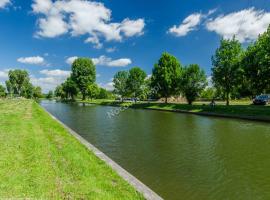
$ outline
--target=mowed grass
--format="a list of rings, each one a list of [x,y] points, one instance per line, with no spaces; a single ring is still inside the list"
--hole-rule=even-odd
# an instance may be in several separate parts
[[[29,198],[36,199],[107,199],[112,200],[117,199],[143,199],[142,195],[121,178],[108,166],[83,146],[74,138],[60,125],[54,120],[36,103],[30,100],[0,100],[0,199],[11,199],[20,198],[25,199]]]
[[[216,106],[213,107],[209,105],[211,102],[196,102],[195,101],[193,105],[189,105],[185,103],[170,103],[164,104],[166,103],[153,102],[149,103],[145,102],[138,102],[137,104],[126,102],[122,103],[117,101],[105,100],[95,100],[87,102],[93,103],[101,105],[118,106],[127,106],[131,108],[153,109],[169,111],[185,111],[193,113],[200,113],[217,114],[226,115],[234,117],[250,117],[255,119],[268,120],[270,121],[270,105],[265,106],[251,105],[251,101],[232,101],[230,106],[226,106],[224,102],[216,102]]]

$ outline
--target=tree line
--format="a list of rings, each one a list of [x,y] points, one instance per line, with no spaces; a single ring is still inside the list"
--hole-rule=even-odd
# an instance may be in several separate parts
[[[95,83],[96,79],[96,69],[91,59],[85,58],[78,58],[72,63],[71,70],[71,74],[65,81],[65,82],[58,86],[56,88],[54,92],[54,96],[66,100],[76,100],[74,99],[81,96],[82,100],[86,100],[86,98],[93,99],[105,99],[112,98],[112,93],[103,88],[100,87]]]
[[[38,87],[33,86],[30,82],[30,78],[28,72],[25,70],[16,69],[14,70],[9,70],[8,75],[8,79],[5,83],[7,87],[0,85],[0,97],[7,97],[7,96],[11,97],[15,97],[34,98],[41,98],[42,96],[42,91],[41,87],[37,86]]]
[[[116,95],[122,99],[127,98],[131,98],[135,100],[157,99],[164,98],[167,104],[168,98],[174,96],[184,96],[190,105],[198,98],[215,99],[226,100],[227,105],[229,105],[230,99],[251,98],[262,93],[270,93],[270,25],[266,32],[258,36],[258,39],[250,44],[247,48],[243,48],[240,42],[234,37],[231,39],[221,39],[220,44],[212,58],[212,72],[211,76],[213,85],[207,87],[207,77],[203,69],[197,64],[191,64],[184,67],[177,58],[168,53],[163,53],[160,58],[154,66],[150,78],[140,67],[134,67],[127,71],[119,71],[115,74],[113,79],[114,89],[113,94],[96,84],[96,69],[91,59],[85,58],[78,58],[72,63],[71,70],[71,74],[64,83],[56,87],[54,94],[51,90],[47,95],[48,98],[55,96],[64,99],[68,99],[75,100],[75,98],[80,97],[84,100],[88,98],[92,99],[97,98],[101,99],[112,98]],[[29,74],[24,70],[9,70],[9,80],[6,81],[6,89],[0,85],[0,96],[20,96],[28,98],[38,97],[42,95],[40,87],[35,87],[30,83]]]
[[[139,96],[154,96],[157,98],[165,98],[166,104],[169,97],[183,95],[190,104],[198,98],[217,99],[226,100],[226,104],[229,105],[230,99],[252,98],[260,94],[270,92],[270,25],[266,32],[258,36],[257,40],[249,45],[245,50],[234,36],[232,39],[221,39],[220,44],[212,58],[212,81],[213,85],[207,87],[207,78],[205,72],[197,64],[193,64],[186,66],[182,66],[179,60],[175,57],[167,53],[163,53],[161,57],[155,65],[152,71],[152,75],[150,79],[145,79],[145,73],[140,69],[136,67],[128,71],[120,71],[116,73],[113,80],[116,94],[120,95],[123,98],[127,96],[132,96],[135,98]],[[152,90],[150,89],[159,86],[155,94],[147,93]]]

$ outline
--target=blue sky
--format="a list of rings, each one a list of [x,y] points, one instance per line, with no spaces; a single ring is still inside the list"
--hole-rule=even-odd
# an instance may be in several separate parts
[[[6,80],[8,69],[20,68],[27,69],[30,73],[33,84],[42,86],[45,91],[52,89],[69,75],[70,65],[73,57],[86,57],[93,58],[97,69],[97,83],[106,88],[112,88],[111,78],[118,70],[127,70],[134,66],[138,66],[144,69],[150,75],[152,67],[164,51],[171,53],[178,58],[183,65],[197,63],[206,71],[207,75],[211,76],[211,57],[218,46],[221,37],[229,38],[235,35],[241,42],[245,46],[256,39],[258,34],[264,32],[270,22],[270,0],[228,0],[224,1],[198,0],[171,0],[167,1],[161,0],[105,0],[101,1],[69,0],[65,1],[57,0],[0,0],[0,84]]]

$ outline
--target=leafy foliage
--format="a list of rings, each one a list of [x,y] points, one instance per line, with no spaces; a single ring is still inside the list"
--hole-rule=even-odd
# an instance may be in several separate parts
[[[6,95],[6,90],[4,86],[0,85],[0,97],[5,97]]]
[[[152,87],[156,87],[158,85],[160,89],[159,88],[158,94],[159,94],[166,99],[165,101],[167,102],[167,98],[179,92],[178,84],[179,86],[179,80],[182,72],[182,68],[180,62],[173,56],[167,53],[163,53],[157,64],[156,63],[152,72],[152,84],[151,82]]]
[[[199,98],[199,95],[205,88],[207,84],[206,76],[204,71],[200,69],[200,67],[196,64],[192,64],[184,68],[183,73],[181,77],[181,87],[180,85],[181,90],[184,94],[189,104],[191,105],[193,101],[195,101],[198,96]]]
[[[114,76],[113,81],[115,90],[114,88],[114,91],[115,93],[121,96],[122,99],[124,99],[122,98],[128,94],[127,87],[127,81],[129,74],[127,71],[118,71]]]
[[[72,79],[79,89],[82,95],[82,99],[85,100],[86,96],[87,90],[88,85],[92,84],[95,82],[96,78],[96,71],[95,66],[91,60],[87,58],[78,58],[73,62],[72,67],[71,79]]]
[[[241,44],[234,38],[230,40],[222,39],[220,42],[220,46],[216,51],[215,55],[212,58],[212,66],[213,64],[212,73],[212,77],[215,87],[220,89],[224,95],[226,99],[227,105],[229,105],[230,96],[234,89],[238,86],[241,81],[240,79],[242,71],[243,71],[240,64],[239,63],[241,58],[242,52]]]
[[[127,91],[135,98],[135,102],[137,98],[138,97],[142,94],[143,90],[143,87],[146,76],[146,74],[143,70],[138,67],[135,67],[129,70],[129,75],[127,81]]]
[[[86,95],[92,100],[93,98],[97,98],[97,97],[99,93],[99,89],[98,85],[94,83],[95,84],[92,84],[88,85],[87,90],[87,91]]]

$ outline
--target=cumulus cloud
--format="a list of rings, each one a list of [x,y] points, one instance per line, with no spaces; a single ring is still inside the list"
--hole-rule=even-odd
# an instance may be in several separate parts
[[[75,56],[74,56],[67,58],[66,61],[67,64],[72,65],[72,63],[79,57]]]
[[[17,59],[18,62],[26,64],[44,64],[45,62],[44,58],[39,56],[35,56],[33,57],[21,57]]]
[[[0,9],[4,8],[9,4],[12,2],[9,0],[0,0]]]
[[[102,47],[101,39],[105,39],[107,41],[121,41],[125,37],[130,37],[140,35],[142,35],[145,24],[144,19],[141,18],[134,20],[127,18],[120,22],[111,22],[111,10],[105,7],[103,3],[93,1],[81,0],[74,0],[66,1],[58,0],[54,1],[50,0],[34,0],[32,7],[34,13],[40,16],[38,20],[39,31],[35,34],[40,37],[45,37],[52,38],[68,33],[69,33],[73,36],[85,35],[89,37],[84,41],[87,43],[92,43],[97,49]]]
[[[114,60],[112,60],[112,58],[107,57],[103,55],[98,58],[92,58],[92,60],[95,65],[99,65],[111,67],[124,67],[132,63],[131,59],[127,58],[122,58]]]
[[[184,19],[182,23],[178,26],[174,25],[174,26],[170,28],[168,32],[174,35],[179,37],[184,36],[185,36],[190,32],[196,29],[196,27],[200,24],[203,17],[203,15],[199,13],[193,13]]]
[[[65,78],[69,76],[71,72],[70,71],[60,70],[61,69],[50,70],[44,69],[46,70],[41,70],[40,73],[47,76],[58,77],[65,77]]]
[[[234,36],[241,42],[252,41],[257,39],[258,35],[264,32],[267,28],[270,23],[270,12],[266,12],[263,10],[255,10],[255,8],[246,9],[236,12],[230,13],[226,15],[222,15],[217,17],[218,18],[208,20],[206,27],[209,31],[213,31],[220,35],[226,39],[230,39]]]
[[[45,69],[46,70],[41,70],[40,73],[41,74],[44,76],[42,77],[31,76],[30,79],[33,85],[38,86],[40,86],[44,92],[48,92],[49,90],[53,90],[55,89],[57,85],[59,85],[65,81],[68,76],[69,78],[70,72],[71,71],[67,71],[58,69],[51,70]]]
[[[7,69],[3,69],[5,70],[1,70],[0,73],[0,85],[5,85],[5,82],[8,78],[8,71],[10,70]]]

